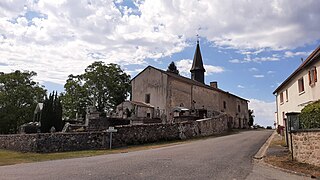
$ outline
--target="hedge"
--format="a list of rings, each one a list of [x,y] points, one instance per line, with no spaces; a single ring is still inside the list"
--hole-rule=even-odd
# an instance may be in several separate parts
[[[307,129],[320,128],[320,100],[317,101],[312,103],[308,105],[303,108],[300,115],[299,116],[300,124],[300,128],[303,129]]]

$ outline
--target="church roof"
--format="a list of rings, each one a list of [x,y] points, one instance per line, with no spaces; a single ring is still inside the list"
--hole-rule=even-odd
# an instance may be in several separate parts
[[[199,70],[203,70],[204,73],[205,71],[203,64],[202,57],[200,49],[199,41],[197,41],[196,51],[195,52],[192,66],[190,71]]]
[[[218,88],[212,87],[208,85],[202,83],[195,80],[190,79],[180,75],[173,73],[162,70],[149,65],[142,71],[134,77],[131,81],[132,81],[142,73],[149,68],[152,68],[173,78],[186,83],[199,86],[202,87],[212,90],[220,92],[225,94],[230,95],[243,100],[248,101],[248,100],[235,95],[228,92],[222,90]]]

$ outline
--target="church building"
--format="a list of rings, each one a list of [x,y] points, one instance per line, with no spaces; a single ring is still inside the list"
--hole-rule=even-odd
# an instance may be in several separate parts
[[[197,41],[196,49],[191,70],[191,79],[184,77],[172,72],[166,71],[150,66],[147,67],[131,80],[132,92],[131,102],[139,102],[145,106],[135,106],[135,108],[143,108],[147,110],[141,114],[142,111],[134,110],[131,112],[140,112],[138,116],[146,118],[161,118],[163,123],[169,123],[176,122],[175,119],[179,119],[179,116],[183,116],[191,118],[195,117],[198,119],[213,117],[223,114],[227,114],[233,128],[243,128],[248,126],[248,121],[249,117],[248,112],[248,100],[222,90],[218,88],[217,82],[211,82],[209,86],[205,84],[205,69],[203,65],[202,57],[200,49],[199,41]],[[154,110],[146,109],[146,104]]]

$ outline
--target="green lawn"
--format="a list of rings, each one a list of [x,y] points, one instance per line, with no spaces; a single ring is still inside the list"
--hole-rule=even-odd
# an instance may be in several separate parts
[[[109,150],[110,149],[102,150],[95,150],[73,151],[69,152],[49,153],[26,153],[7,150],[0,149],[0,166],[16,164],[22,163],[26,163],[44,161],[61,159],[76,158],[86,157],[93,156],[118,153],[123,153],[142,150],[148,149],[152,149],[162,147],[170,146],[178,144],[186,143],[188,141],[171,141],[169,142],[161,142],[149,144],[132,146],[120,148]]]

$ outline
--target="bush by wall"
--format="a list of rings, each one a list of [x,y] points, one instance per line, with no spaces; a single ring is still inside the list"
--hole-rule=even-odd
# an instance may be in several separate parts
[[[317,101],[308,105],[303,108],[300,115],[299,114],[300,128],[303,129],[307,129],[320,128],[320,100]]]

